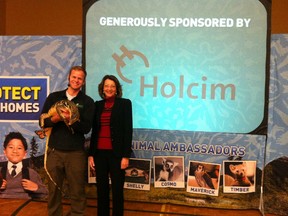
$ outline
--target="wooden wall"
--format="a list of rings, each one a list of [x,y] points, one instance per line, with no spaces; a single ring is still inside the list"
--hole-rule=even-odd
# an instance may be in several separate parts
[[[0,35],[82,35],[82,0],[0,0]],[[288,0],[272,0],[272,8],[271,33],[274,34],[288,33]]]
[[[6,2],[0,4],[0,13],[1,15],[3,10],[6,13],[3,21],[1,18],[0,25],[4,25],[4,32],[0,32],[1,35],[82,35],[82,0],[0,0],[0,2]]]
[[[288,33],[288,1],[286,0],[272,0],[271,25],[271,33],[274,34],[281,34]]]

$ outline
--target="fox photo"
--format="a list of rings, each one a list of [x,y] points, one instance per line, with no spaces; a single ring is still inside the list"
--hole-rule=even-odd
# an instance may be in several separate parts
[[[222,192],[233,193],[250,193],[255,192],[256,172],[256,161],[223,161],[224,173],[223,171],[224,179],[223,185],[224,191]]]

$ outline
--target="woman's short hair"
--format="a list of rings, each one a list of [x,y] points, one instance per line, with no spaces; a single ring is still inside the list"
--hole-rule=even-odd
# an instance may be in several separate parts
[[[99,95],[102,99],[105,99],[105,95],[103,91],[104,87],[104,82],[108,79],[114,81],[114,82],[116,86],[116,96],[117,98],[121,98],[122,96],[122,87],[118,79],[113,75],[106,75],[101,79],[103,80],[99,83],[98,87],[98,91]]]

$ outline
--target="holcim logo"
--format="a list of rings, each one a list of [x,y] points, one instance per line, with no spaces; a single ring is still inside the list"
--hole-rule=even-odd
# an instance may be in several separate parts
[[[124,53],[120,56],[118,56],[118,55],[114,53],[112,56],[117,63],[116,66],[116,70],[118,74],[123,81],[127,83],[132,83],[132,80],[129,79],[125,77],[122,73],[121,68],[125,67],[126,64],[125,63],[123,59],[126,57],[130,59],[131,61],[134,57],[134,55],[136,55],[143,59],[143,61],[145,65],[148,69],[149,65],[149,63],[145,55],[144,55],[140,52],[133,50],[129,50],[124,46],[122,45],[120,48],[120,50]]]
[[[219,99],[224,100],[228,99],[231,100],[235,100],[236,94],[236,86],[233,84],[227,84],[219,83],[207,84],[208,79],[206,76],[202,76],[201,81],[202,79],[203,83],[191,82],[185,85],[185,75],[180,75],[178,80],[168,81],[164,81],[163,84],[159,84],[159,79],[157,76],[153,76],[153,81],[149,83],[145,81],[145,76],[141,76],[139,85],[140,87],[140,97],[145,96],[145,91],[153,91],[153,97],[157,97],[161,96],[165,98],[170,98],[172,97],[183,98],[186,94],[189,99],[207,99],[214,100]],[[132,50],[128,50],[123,44],[120,48],[123,54],[119,56],[115,52],[112,56],[116,62],[116,69],[117,73],[122,80],[127,83],[131,84],[134,81],[130,79],[123,75],[121,68],[124,68],[126,65],[124,61],[125,57],[132,61],[135,55],[141,58],[146,68],[149,68],[149,62],[146,56],[142,53],[138,51]],[[219,98],[216,97],[217,92],[219,93]],[[230,98],[226,97],[229,92]]]

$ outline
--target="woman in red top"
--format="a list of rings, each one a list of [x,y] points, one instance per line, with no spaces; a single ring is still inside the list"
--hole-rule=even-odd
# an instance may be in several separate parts
[[[121,85],[116,77],[112,75],[105,75],[98,87],[98,91],[100,96],[103,100],[95,102],[95,110],[90,144],[89,159],[89,164],[92,169],[96,171],[97,190],[98,202],[98,215],[105,216],[109,216],[109,177],[111,178],[113,205],[113,216],[122,216],[124,211],[124,200],[123,189],[125,177],[125,170],[129,164],[129,158],[132,152],[131,148],[133,127],[132,124],[132,105],[129,99],[122,98],[122,89]]]

